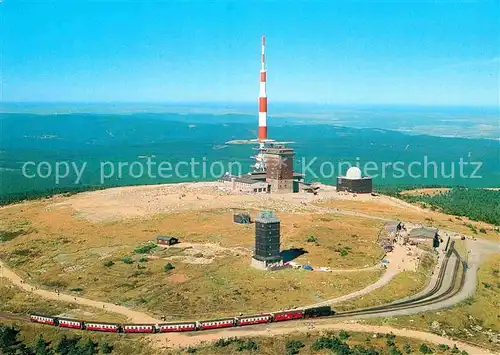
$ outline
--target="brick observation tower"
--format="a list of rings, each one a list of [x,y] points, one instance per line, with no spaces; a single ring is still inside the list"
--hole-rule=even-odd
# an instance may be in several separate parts
[[[282,259],[280,253],[280,220],[271,212],[261,212],[255,220],[255,250],[252,259],[252,266],[260,269],[267,270],[275,267],[279,267],[283,265]]]
[[[268,182],[270,186],[270,192],[275,193],[286,193],[294,191],[293,184],[294,177],[293,164],[293,158],[295,154],[292,148],[281,145],[276,145],[267,148],[264,155],[266,163],[266,182]]]

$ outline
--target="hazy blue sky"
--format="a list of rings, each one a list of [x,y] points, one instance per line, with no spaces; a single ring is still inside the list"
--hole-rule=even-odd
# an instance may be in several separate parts
[[[3,100],[8,101],[256,101],[258,93],[260,49],[260,35],[267,36],[268,92],[271,109],[272,101],[335,103],[384,103],[497,105],[499,93],[500,1],[494,1],[336,1],[181,1],[43,1],[4,0],[0,5],[3,72]]]

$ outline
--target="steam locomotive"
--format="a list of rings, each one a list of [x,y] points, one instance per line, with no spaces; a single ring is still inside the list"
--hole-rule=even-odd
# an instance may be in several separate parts
[[[243,326],[285,321],[329,316],[336,313],[330,306],[322,306],[303,309],[299,309],[246,316],[208,320],[187,322],[148,324],[124,324],[80,321],[73,319],[32,314],[30,317],[31,322],[39,323],[64,328],[68,328],[95,331],[118,333],[159,333],[200,331],[205,330]]]

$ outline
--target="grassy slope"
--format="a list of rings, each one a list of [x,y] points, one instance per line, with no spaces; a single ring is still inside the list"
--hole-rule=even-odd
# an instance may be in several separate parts
[[[425,288],[429,281],[435,264],[435,258],[430,254],[427,253],[422,256],[422,260],[417,271],[418,272],[408,271],[404,271],[396,276],[388,285],[375,290],[367,295],[345,302],[339,304],[335,306],[335,310],[342,311],[379,305],[389,303],[396,300],[404,298],[417,293]]]
[[[103,310],[71,303],[43,299],[36,295],[26,292],[15,286],[6,279],[0,278],[0,313],[8,313],[26,316],[32,313],[46,314],[51,315],[59,315],[63,314],[66,316],[81,319],[91,320],[96,319],[105,319],[114,322],[126,322],[126,317]]]
[[[482,227],[486,233],[478,232],[475,236],[479,238],[493,240],[497,241],[500,237],[500,233],[495,230],[495,226],[484,222],[472,221],[465,217],[452,216],[428,209],[420,210],[409,208],[404,205],[399,205],[388,204],[377,201],[367,201],[363,202],[346,200],[331,200],[318,203],[321,206],[356,211],[376,216],[398,220],[407,221],[415,223],[419,223],[468,235],[472,235],[474,230],[479,231]]]

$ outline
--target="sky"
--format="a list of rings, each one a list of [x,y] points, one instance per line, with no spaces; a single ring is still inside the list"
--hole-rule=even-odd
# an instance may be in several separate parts
[[[5,102],[256,102],[259,89],[260,51],[261,35],[266,36],[269,106],[274,102],[333,104],[386,104],[499,106],[500,1],[296,1],[171,1],[133,0],[123,1],[31,0],[0,0],[2,80],[1,95]]]

